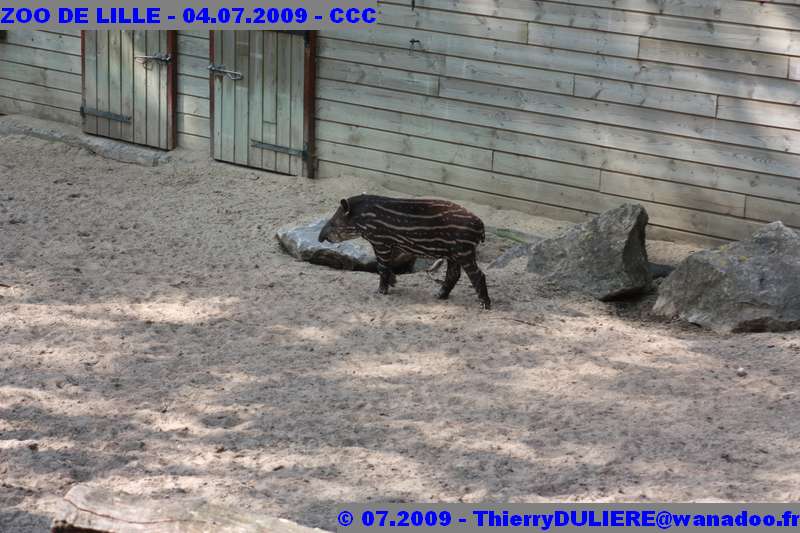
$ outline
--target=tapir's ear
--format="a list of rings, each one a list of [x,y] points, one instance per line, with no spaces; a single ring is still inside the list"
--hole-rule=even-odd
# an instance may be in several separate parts
[[[349,203],[347,199],[341,199],[340,204],[341,202],[341,206],[345,213],[349,213],[350,209],[350,207]]]

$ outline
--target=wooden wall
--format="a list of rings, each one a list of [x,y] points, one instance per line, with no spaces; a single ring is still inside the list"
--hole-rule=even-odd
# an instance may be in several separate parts
[[[320,177],[359,175],[411,192],[473,200],[574,221],[629,200],[646,205],[659,234],[670,237],[740,239],[761,223],[778,219],[800,228],[800,2],[762,2],[751,0],[578,0],[569,2],[521,0],[418,0],[412,12],[409,0],[380,2],[381,25],[370,30],[330,29],[319,33],[317,132]],[[0,113],[23,113],[80,124],[80,43],[78,30],[45,31],[12,30],[0,44]],[[209,152],[208,31],[179,31],[177,123],[179,146]]]
[[[80,125],[81,87],[80,30],[46,31],[19,29],[6,32],[4,39],[0,40],[0,113],[21,113]]]
[[[763,2],[747,0],[417,0],[413,11],[408,0],[380,2],[381,25],[371,30],[330,29],[320,32],[317,129],[320,177],[362,175],[406,191],[468,199],[574,221],[628,201],[643,203],[659,236],[683,238],[741,239],[761,223],[778,219],[800,228],[800,81],[800,2]]]
[[[210,63],[209,56],[209,30],[179,30],[177,41],[178,50],[177,111],[177,119],[178,145],[186,148],[210,153],[210,114],[209,73],[207,68]]]
[[[49,31],[18,29],[6,32],[6,38],[0,41],[0,114],[20,113],[80,125],[81,85],[80,30]],[[178,42],[177,126],[179,146],[209,152],[209,132],[208,31],[179,31]]]

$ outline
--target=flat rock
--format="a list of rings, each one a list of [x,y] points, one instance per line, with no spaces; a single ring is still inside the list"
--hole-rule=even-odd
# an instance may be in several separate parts
[[[723,333],[742,332],[786,331],[800,328],[800,234],[778,221],[760,228],[750,239],[692,254],[662,283],[653,313],[659,316],[682,319]]]
[[[644,208],[637,204],[625,204],[599,215],[591,220],[574,226],[559,236],[530,245],[527,250],[528,260],[527,270],[541,276],[545,282],[567,290],[572,290],[588,294],[602,301],[619,299],[643,293],[651,287],[652,275],[647,256],[645,241],[645,228],[649,218]]]
[[[319,242],[318,235],[328,219],[322,218],[302,226],[285,227],[278,230],[276,236],[286,252],[300,260],[337,269],[376,272],[377,264],[373,249],[369,242],[361,238],[339,243]],[[395,273],[402,273],[422,270],[431,262],[424,260],[415,260],[411,258],[400,258],[393,266]]]
[[[320,529],[307,527],[285,519],[259,514],[243,509],[224,507],[201,498],[191,498],[176,500],[152,499],[120,492],[110,492],[98,487],[80,484],[72,487],[59,505],[51,526],[54,533],[83,533],[87,532],[106,533],[203,533],[212,531],[216,533],[328,533]]]

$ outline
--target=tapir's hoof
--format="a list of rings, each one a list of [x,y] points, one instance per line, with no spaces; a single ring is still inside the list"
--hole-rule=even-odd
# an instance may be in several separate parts
[[[386,295],[389,293],[389,289],[388,285],[387,287],[380,286],[382,287],[379,287],[378,292],[381,294]]]
[[[447,300],[449,297],[449,292],[441,291],[439,291],[436,297],[441,300]]]
[[[490,310],[491,308],[491,302],[488,300],[484,301],[482,301],[481,304],[482,309],[486,310]]]

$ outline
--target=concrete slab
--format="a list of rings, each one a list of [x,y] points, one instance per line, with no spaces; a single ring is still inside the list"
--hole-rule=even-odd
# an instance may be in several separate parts
[[[92,136],[83,132],[77,127],[62,123],[21,115],[6,115],[0,117],[0,135],[27,135],[47,140],[62,142],[74,146],[81,147],[99,156],[118,161],[151,167],[166,163],[171,160],[170,154],[164,151],[107,138]]]

